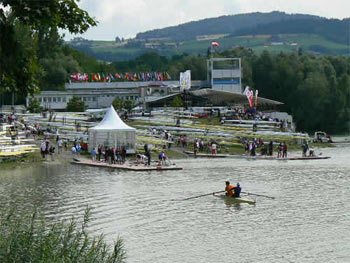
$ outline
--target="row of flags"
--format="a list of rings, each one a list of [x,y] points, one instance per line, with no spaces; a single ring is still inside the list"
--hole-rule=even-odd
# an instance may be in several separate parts
[[[85,73],[74,73],[70,74],[70,79],[71,81],[80,82],[101,82],[124,81],[162,81],[171,80],[171,76],[166,72],[151,72],[143,73],[145,72],[135,73],[130,73],[126,72],[128,73],[117,73],[113,74],[109,73],[95,73],[91,74]]]

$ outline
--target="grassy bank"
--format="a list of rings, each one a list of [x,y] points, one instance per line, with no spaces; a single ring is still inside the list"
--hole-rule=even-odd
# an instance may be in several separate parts
[[[17,167],[20,165],[21,166],[26,166],[34,164],[38,164],[42,162],[43,162],[43,160],[39,152],[33,152],[32,153],[28,153],[20,156],[14,156],[10,158],[4,158],[0,160],[0,167],[5,169],[9,169]]]
[[[125,262],[126,255],[123,245],[123,241],[119,238],[115,241],[113,249],[107,245],[102,235],[98,237],[91,236],[86,230],[89,219],[89,209],[86,209],[85,215],[82,223],[79,226],[74,218],[68,223],[63,222],[51,224],[45,221],[42,215],[36,211],[23,211],[19,212],[13,209],[2,209],[0,216],[0,262],[5,263],[38,262],[45,262],[56,263],[60,262],[113,263],[120,263]]]

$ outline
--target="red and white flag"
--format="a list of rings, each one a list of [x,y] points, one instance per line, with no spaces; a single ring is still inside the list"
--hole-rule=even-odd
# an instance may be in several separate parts
[[[211,44],[212,47],[218,47],[219,45],[219,43],[215,41],[212,41]]]
[[[244,93],[243,91],[244,96],[245,94],[247,98],[251,109],[252,107],[253,109],[253,91],[249,90],[249,88],[250,87],[246,86]]]

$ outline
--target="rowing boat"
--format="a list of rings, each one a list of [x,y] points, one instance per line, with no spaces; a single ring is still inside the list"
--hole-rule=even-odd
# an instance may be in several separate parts
[[[214,194],[214,196],[222,199],[228,202],[237,203],[241,203],[256,204],[256,200],[248,199],[249,198],[238,197],[234,197],[223,195],[224,194],[220,195]]]

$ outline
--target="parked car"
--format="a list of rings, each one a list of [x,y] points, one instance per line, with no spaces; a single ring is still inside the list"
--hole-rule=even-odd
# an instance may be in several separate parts
[[[314,133],[314,140],[312,141],[317,142],[329,142],[330,140],[329,134],[328,136],[327,133],[320,131],[318,131]]]

